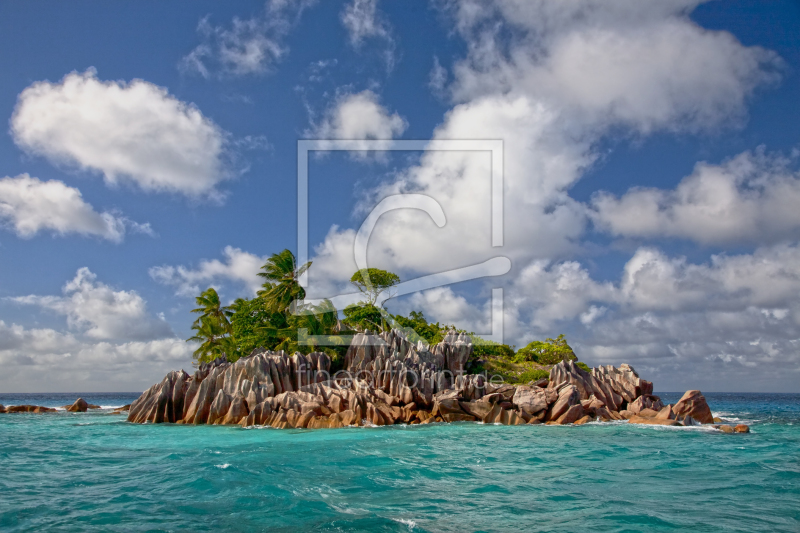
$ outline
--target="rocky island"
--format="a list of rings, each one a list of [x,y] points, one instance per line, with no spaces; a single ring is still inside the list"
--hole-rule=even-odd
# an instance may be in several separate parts
[[[548,378],[522,385],[499,383],[485,374],[465,374],[465,365],[474,349],[469,335],[451,333],[435,346],[409,342],[401,332],[395,329],[378,334],[362,333],[355,335],[346,353],[345,369],[330,375],[331,359],[323,352],[289,354],[258,349],[232,363],[223,357],[201,365],[193,375],[174,370],[132,402],[127,421],[137,423],[212,424],[289,428],[338,428],[347,426],[465,422],[497,423],[507,425],[538,424],[584,424],[591,421],[628,421],[632,423],[683,426],[715,423],[711,410],[700,391],[689,391],[674,405],[664,405],[659,397],[653,395],[653,383],[640,378],[631,365],[601,366],[587,371],[566,360],[553,366]],[[750,429],[745,426],[717,426],[725,431],[745,432]]]

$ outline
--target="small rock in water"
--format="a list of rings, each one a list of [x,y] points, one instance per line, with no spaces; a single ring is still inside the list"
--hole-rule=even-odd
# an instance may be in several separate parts
[[[735,426],[734,431],[737,433],[749,433],[750,431],[750,427],[744,424],[739,424]]]
[[[67,411],[72,412],[85,412],[89,409],[89,404],[84,400],[82,398],[78,398],[71,406],[67,408]]]
[[[55,412],[57,409],[40,406],[30,405],[24,404],[26,405],[8,406],[5,410],[6,413],[25,413],[23,412],[36,413]]]
[[[720,431],[724,433],[734,433],[734,428],[729,425],[720,425],[719,428]]]

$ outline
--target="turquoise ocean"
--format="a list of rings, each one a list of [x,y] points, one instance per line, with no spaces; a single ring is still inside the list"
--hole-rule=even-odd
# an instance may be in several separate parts
[[[460,424],[326,430],[283,430],[213,426],[131,425],[108,409],[82,414],[0,414],[0,531],[454,531],[783,531],[800,532],[800,394],[705,394],[716,416],[751,425],[751,434],[726,435],[709,428],[674,428],[612,423],[580,426],[498,426],[464,423]],[[108,408],[132,402],[139,394],[73,394],[0,394],[0,404],[64,405],[79,397]],[[665,401],[676,402],[680,394],[660,394]]]

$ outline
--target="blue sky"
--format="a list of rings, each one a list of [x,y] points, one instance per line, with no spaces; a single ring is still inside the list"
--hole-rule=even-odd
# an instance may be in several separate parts
[[[440,202],[449,220],[441,231],[417,213],[399,211],[383,217],[370,242],[370,265],[397,271],[404,279],[474,264],[500,253],[512,259],[512,271],[502,278],[464,283],[390,301],[391,311],[423,310],[429,318],[487,333],[490,288],[505,289],[505,341],[516,345],[565,332],[582,360],[592,365],[630,363],[661,390],[800,390],[800,282],[798,149],[800,145],[800,6],[795,2],[611,1],[382,2],[371,0],[284,2],[135,2],[5,3],[0,6],[0,109],[9,120],[0,144],[0,388],[7,391],[140,390],[170,369],[190,366],[189,324],[194,292],[213,284],[227,300],[253,293],[257,268],[268,254],[296,246],[296,148],[298,139],[503,139],[505,154],[505,247],[494,250],[489,243],[486,158],[478,154],[322,154],[310,161],[311,294],[326,297],[342,292],[354,270],[352,238],[368,211],[387,194],[422,191]]]

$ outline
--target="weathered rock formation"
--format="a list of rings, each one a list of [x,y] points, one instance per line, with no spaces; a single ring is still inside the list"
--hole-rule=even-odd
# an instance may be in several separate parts
[[[474,348],[467,335],[451,333],[434,346],[410,342],[399,330],[392,330],[380,334],[360,333],[355,336],[345,356],[345,369],[330,375],[330,358],[321,351],[307,355],[257,350],[232,364],[223,358],[201,365],[193,375],[174,370],[130,405],[129,422],[261,426],[280,428],[334,428],[363,425],[420,424],[467,421],[509,425],[538,424],[584,424],[591,421],[617,421],[669,425],[683,425],[705,420],[703,395],[689,393],[675,406],[666,406],[654,395],[652,382],[641,379],[630,365],[598,367],[587,373],[570,361],[553,366],[548,379],[525,385],[495,384],[484,375],[468,375],[463,372]]]
[[[689,416],[693,419],[703,423],[713,423],[713,415],[704,397],[700,391],[694,390],[686,392],[680,400],[675,405],[673,409],[678,418]]]

